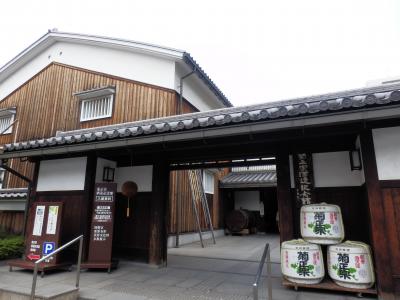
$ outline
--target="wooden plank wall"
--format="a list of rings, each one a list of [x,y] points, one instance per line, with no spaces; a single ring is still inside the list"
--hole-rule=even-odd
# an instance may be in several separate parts
[[[385,217],[381,222],[385,222],[386,228],[386,234],[388,238],[390,246],[390,254],[388,254],[391,260],[391,266],[393,283],[395,295],[400,298],[400,181],[396,183],[397,187],[382,187],[382,194]]]
[[[64,65],[57,63],[52,63],[3,100],[0,104],[0,108],[16,107],[18,121],[11,134],[0,136],[0,144],[44,138],[54,136],[57,130],[63,131],[86,128],[167,116],[176,114],[178,110],[178,97],[176,91],[133,81],[109,75]],[[80,122],[80,103],[74,93],[95,88],[109,85],[117,87],[114,102],[114,111],[112,117],[94,121]],[[9,166],[30,178],[33,174],[33,168],[32,164],[18,160],[10,160]],[[12,175],[7,175],[4,187],[25,187],[26,183]],[[184,114],[197,110],[184,100],[183,107]]]
[[[180,216],[181,220],[180,229],[179,231],[183,233],[197,231],[197,226],[193,207],[191,197],[191,193],[188,175],[186,171],[172,171],[170,174],[170,197],[169,216],[168,233],[171,234],[176,232],[177,212],[176,213],[177,197],[177,193],[180,193],[182,198]],[[218,184],[219,180],[228,173],[228,169],[223,169],[215,174],[214,179],[214,195],[207,194],[207,198],[213,223],[215,229],[219,228],[220,220],[220,198]],[[199,213],[202,230],[207,228],[203,214],[203,209],[200,202],[197,206]],[[178,172],[181,174],[179,178],[180,178],[178,185],[180,187],[178,191],[176,191],[175,186]]]
[[[1,211],[0,214],[0,229],[1,231],[5,231],[7,233],[16,234],[20,234],[23,232],[24,216],[24,212],[8,211]]]

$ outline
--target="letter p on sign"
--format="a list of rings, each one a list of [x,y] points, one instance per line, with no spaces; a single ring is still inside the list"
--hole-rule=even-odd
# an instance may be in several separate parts
[[[50,254],[51,253],[55,250],[55,242],[44,242],[43,245],[43,254],[46,255]]]

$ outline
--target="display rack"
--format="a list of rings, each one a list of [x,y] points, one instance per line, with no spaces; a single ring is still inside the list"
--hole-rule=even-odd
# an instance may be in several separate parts
[[[373,295],[377,295],[377,291],[376,288],[362,289],[349,288],[337,285],[330,278],[326,278],[321,282],[317,284],[303,284],[291,282],[284,278],[282,284],[283,286],[287,287],[291,287],[295,289],[297,291],[300,286],[300,288],[315,289],[327,290],[336,291],[347,292],[356,293],[357,297],[362,297],[363,294]]]

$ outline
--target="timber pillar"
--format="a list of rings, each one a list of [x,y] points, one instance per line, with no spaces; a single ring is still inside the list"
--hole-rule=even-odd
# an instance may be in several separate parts
[[[375,264],[374,264],[377,277],[377,284],[379,299],[390,300],[395,299],[394,296],[392,276],[390,251],[388,242],[382,194],[379,180],[374,147],[372,132],[371,130],[366,130],[361,133],[360,138],[362,157],[365,179],[366,194],[369,208],[370,226],[370,232]]]
[[[151,202],[150,225],[149,250],[149,264],[165,266],[167,261],[167,207],[169,199],[169,170],[168,165],[165,160],[159,159],[153,165],[153,172],[152,195]]]
[[[276,155],[276,161],[277,183],[277,195],[279,218],[280,242],[282,242],[293,239],[293,203],[291,193],[290,170],[289,158],[289,154],[286,150]]]

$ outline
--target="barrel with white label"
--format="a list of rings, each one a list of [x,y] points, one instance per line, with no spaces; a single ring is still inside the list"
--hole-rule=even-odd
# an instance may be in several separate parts
[[[373,266],[370,249],[368,245],[361,242],[347,241],[337,245],[332,245],[328,247],[327,259],[328,263],[328,273],[335,283],[341,286],[349,288],[362,289],[369,288],[374,285],[375,279]]]
[[[319,245],[309,243],[299,238],[298,240],[294,240],[283,242],[281,246],[281,269],[284,276],[289,281],[300,284],[316,284],[322,281],[325,274],[323,258],[321,248]]]
[[[301,207],[300,218],[301,235],[303,239],[311,243],[326,245],[341,243],[344,238],[344,229],[341,211],[339,206],[323,203],[319,204],[305,205]]]

